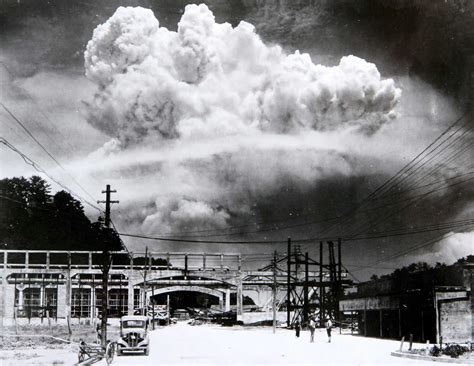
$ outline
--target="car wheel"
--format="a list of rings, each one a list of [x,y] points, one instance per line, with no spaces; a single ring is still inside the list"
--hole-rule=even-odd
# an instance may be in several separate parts
[[[145,356],[147,356],[149,355],[149,348],[146,348],[145,351],[144,355],[145,353]]]

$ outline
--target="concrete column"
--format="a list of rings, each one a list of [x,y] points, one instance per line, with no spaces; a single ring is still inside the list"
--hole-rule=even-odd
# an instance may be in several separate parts
[[[7,277],[6,267],[5,266],[3,271],[2,278],[2,287],[0,293],[1,318],[0,323],[1,328],[0,329],[1,332],[4,333],[3,326],[4,328],[4,322],[6,310],[6,293],[7,281],[6,277]],[[3,254],[6,255],[6,252]]]
[[[207,269],[206,268],[206,255],[204,252],[203,257],[203,270]]]
[[[94,285],[93,287],[91,283],[90,294],[90,316],[91,324],[94,324],[95,316],[95,299],[96,295],[95,291],[95,287]]]
[[[220,268],[222,271],[223,267],[223,254],[220,254]]]
[[[46,254],[46,269],[48,269],[49,271],[50,265],[50,253],[49,250]]]
[[[71,276],[70,263],[69,265],[68,268],[66,278],[66,286],[65,301],[66,307],[65,306],[66,313],[65,315],[67,320],[71,318],[71,294],[72,290],[71,281]],[[70,255],[68,255],[68,261],[70,262]]]
[[[8,282],[2,284],[4,285],[4,314],[5,319],[13,319],[14,317],[14,313],[16,305],[15,304],[15,288],[13,284],[9,285]],[[8,274],[9,273],[5,273],[5,278]]]
[[[90,271],[92,268],[92,252],[89,252],[88,255],[88,267]]]
[[[45,302],[45,288],[46,287],[42,286],[40,288],[40,305],[43,306],[44,306]]]
[[[66,305],[67,291],[67,287],[66,285],[62,283],[58,285],[57,294],[57,314],[58,318],[65,318],[67,313],[66,312]],[[67,276],[65,276],[66,278],[66,282],[67,280]]]
[[[23,293],[24,289],[24,285],[22,284],[18,285],[17,284],[18,296],[18,308],[19,310],[23,310],[24,300],[24,295]]]
[[[226,289],[225,302],[225,310],[226,312],[230,311],[230,289],[228,288]]]
[[[25,253],[25,268],[28,269],[29,267],[29,253],[27,250]]]
[[[237,283],[237,320],[242,320],[238,318],[240,317],[241,318],[243,314],[243,290],[242,277],[241,273],[238,274]]]
[[[133,315],[134,311],[134,288],[133,283],[129,278],[128,287],[128,315]]]

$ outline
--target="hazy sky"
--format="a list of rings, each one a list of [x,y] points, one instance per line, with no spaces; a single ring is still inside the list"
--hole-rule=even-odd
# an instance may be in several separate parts
[[[91,202],[102,198],[100,193],[107,183],[119,192],[113,197],[121,202],[113,208],[113,220],[121,232],[145,235],[187,235],[193,239],[257,241],[316,238],[300,245],[316,258],[318,238],[382,236],[377,238],[343,242],[344,262],[360,278],[414,261],[449,262],[473,252],[471,226],[453,227],[447,224],[442,231],[425,232],[442,223],[450,223],[472,218],[472,136],[470,115],[460,122],[461,130],[436,151],[437,155],[422,161],[386,195],[359,208],[361,201],[404,166],[469,109],[472,86],[474,7],[469,1],[440,1],[208,1],[206,6],[185,7],[188,1],[10,1],[3,1],[0,7],[0,100],[66,169],[59,168],[23,131],[2,106],[0,110],[0,136],[34,160],[54,178]],[[131,250],[143,249],[145,243],[155,251],[217,251],[270,254],[276,249],[284,252],[286,245],[177,244],[123,238]],[[36,173],[15,152],[1,146],[1,178]],[[85,204],[88,215],[95,221],[98,212]],[[345,220],[327,220],[355,212]],[[423,233],[396,236],[411,230]],[[138,7],[117,10],[120,5]]]

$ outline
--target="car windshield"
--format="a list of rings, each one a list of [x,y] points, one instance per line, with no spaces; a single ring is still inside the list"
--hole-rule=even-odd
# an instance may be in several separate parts
[[[145,328],[145,321],[139,320],[128,320],[123,322],[122,324],[123,328]]]

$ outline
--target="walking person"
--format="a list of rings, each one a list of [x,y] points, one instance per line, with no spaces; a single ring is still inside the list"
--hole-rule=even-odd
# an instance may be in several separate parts
[[[328,343],[331,343],[331,337],[332,323],[330,319],[328,319],[326,323],[326,329],[328,337]]]
[[[314,341],[314,335],[315,331],[316,323],[314,316],[314,315],[310,317],[309,325],[310,335],[310,342],[313,343]]]
[[[295,327],[295,329],[296,337],[299,338],[300,334],[301,327],[299,322],[297,319],[294,325]]]
[[[96,326],[96,330],[97,340],[98,343],[101,343],[102,337],[101,324],[98,322]]]

